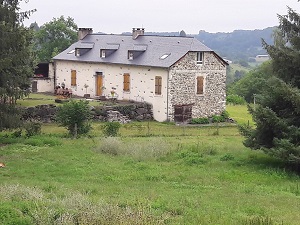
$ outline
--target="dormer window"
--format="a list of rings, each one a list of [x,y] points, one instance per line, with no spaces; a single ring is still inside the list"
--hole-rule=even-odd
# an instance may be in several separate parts
[[[133,52],[129,51],[128,51],[128,58],[129,60],[133,60],[133,55],[134,57]]]
[[[106,52],[105,49],[101,49],[100,52],[100,56],[101,58],[105,58],[106,57],[106,53],[105,55]]]
[[[75,52],[75,56],[79,57],[80,55],[80,49],[76,49]]]
[[[204,54],[203,52],[197,52],[197,57],[196,55],[197,59],[196,57],[197,64],[203,64]]]

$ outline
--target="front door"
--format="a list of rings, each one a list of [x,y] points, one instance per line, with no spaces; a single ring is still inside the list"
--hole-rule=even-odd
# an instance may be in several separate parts
[[[103,79],[102,73],[101,75],[97,75],[96,78],[96,95],[98,96],[102,96]]]

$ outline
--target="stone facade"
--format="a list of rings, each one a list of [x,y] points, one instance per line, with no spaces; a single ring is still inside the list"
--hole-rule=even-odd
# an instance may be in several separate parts
[[[169,97],[168,104],[168,119],[172,121],[174,120],[174,106],[183,105],[192,105],[192,118],[207,117],[220,113],[225,110],[226,92],[226,66],[222,60],[215,54],[211,52],[205,52],[203,62],[202,64],[197,64],[196,57],[197,52],[189,52],[180,60],[170,68],[168,84],[168,93]],[[197,94],[197,77],[201,75],[204,79],[203,90],[203,94]]]
[[[139,121],[149,120],[153,120],[152,105],[145,103],[134,103],[126,105],[106,106],[90,107],[93,115],[93,119],[97,121],[110,121],[108,122],[116,121],[122,123],[127,123],[132,120]],[[40,105],[33,107],[29,107],[24,109],[22,118],[25,120],[32,120],[39,121],[43,123],[48,123],[55,122],[55,116],[58,110],[57,106],[53,104],[46,105]]]

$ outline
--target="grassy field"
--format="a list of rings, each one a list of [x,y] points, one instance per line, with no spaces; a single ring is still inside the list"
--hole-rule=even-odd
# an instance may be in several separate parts
[[[42,136],[12,138],[10,133],[1,133],[0,138],[0,161],[6,164],[6,168],[0,168],[0,224],[143,224],[231,224],[235,225],[284,224],[299,224],[300,218],[299,210],[300,204],[300,181],[299,176],[284,169],[281,162],[268,157],[259,151],[252,151],[244,147],[242,143],[243,139],[235,126],[204,127],[196,126],[180,126],[171,124],[152,122],[135,122],[121,127],[119,138],[104,138],[102,134],[102,123],[94,123],[90,136],[77,139],[67,138],[65,129],[54,124],[43,125]],[[250,120],[245,106],[231,106],[226,108],[232,117],[240,123]]]

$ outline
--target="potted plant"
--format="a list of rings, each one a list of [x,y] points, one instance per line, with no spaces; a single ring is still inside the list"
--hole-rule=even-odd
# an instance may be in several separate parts
[[[90,94],[87,94],[87,89],[89,86],[90,85],[84,84],[84,88],[86,89],[86,94],[84,94],[84,98],[89,98],[90,96]]]

